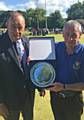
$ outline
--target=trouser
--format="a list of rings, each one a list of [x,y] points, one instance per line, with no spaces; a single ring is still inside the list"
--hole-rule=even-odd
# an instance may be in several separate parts
[[[9,117],[8,115],[7,119],[4,120],[19,120],[19,118],[20,112],[22,112],[23,120],[33,120],[33,113],[34,101],[35,93],[35,89],[28,89],[26,98],[24,106],[22,110],[20,111],[20,110],[16,110],[12,111],[14,110],[9,111]]]
[[[77,94],[73,96],[71,96],[65,97],[60,95],[53,92],[50,93],[51,101],[51,105],[55,120],[81,120],[81,115],[83,112],[83,102],[82,95],[81,94]]]
[[[19,117],[20,111],[11,111],[13,110],[9,111],[9,117],[8,115],[7,119],[4,120],[19,120]]]
[[[22,111],[23,119],[24,120],[33,120],[33,111],[34,103],[35,93],[35,89],[29,89],[28,92],[26,100],[25,105]]]

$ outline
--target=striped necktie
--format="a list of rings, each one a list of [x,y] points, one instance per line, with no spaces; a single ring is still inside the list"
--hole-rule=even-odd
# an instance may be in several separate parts
[[[23,72],[23,67],[22,69],[21,61],[17,48],[17,43],[15,42],[13,42],[13,47],[16,57],[18,61],[18,64],[22,72]]]
[[[24,52],[24,47],[21,40],[19,40],[16,42],[16,46],[18,54],[20,58],[20,61],[22,61],[22,59]]]

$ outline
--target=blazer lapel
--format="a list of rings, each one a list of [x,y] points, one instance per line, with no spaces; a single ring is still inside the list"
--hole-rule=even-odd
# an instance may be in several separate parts
[[[13,47],[12,42],[9,37],[8,32],[6,32],[3,37],[2,40],[2,47],[4,51],[7,50],[9,54],[12,59],[12,61],[13,59],[15,63],[22,72],[21,66],[20,66],[18,58]]]
[[[20,64],[19,66],[19,62],[17,56],[15,52],[12,48],[8,48],[8,51],[10,55],[15,62],[18,66],[21,70]]]

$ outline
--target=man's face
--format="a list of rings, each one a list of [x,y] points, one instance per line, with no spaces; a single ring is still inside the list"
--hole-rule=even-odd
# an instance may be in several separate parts
[[[14,17],[14,18],[9,20],[7,26],[9,36],[11,40],[15,41],[21,38],[23,32],[25,28],[25,21],[23,17],[21,16],[18,16]]]
[[[74,48],[77,43],[77,41],[78,43],[81,35],[81,34],[78,29],[77,26],[70,26],[66,28],[63,33],[64,40],[67,46],[73,48]]]

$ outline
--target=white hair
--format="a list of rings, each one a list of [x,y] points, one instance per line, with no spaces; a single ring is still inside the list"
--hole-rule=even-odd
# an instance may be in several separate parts
[[[68,20],[70,21],[66,22],[63,28],[63,31],[67,28],[71,26],[76,26],[79,32],[82,33],[82,27],[80,23],[78,21],[74,20]]]

